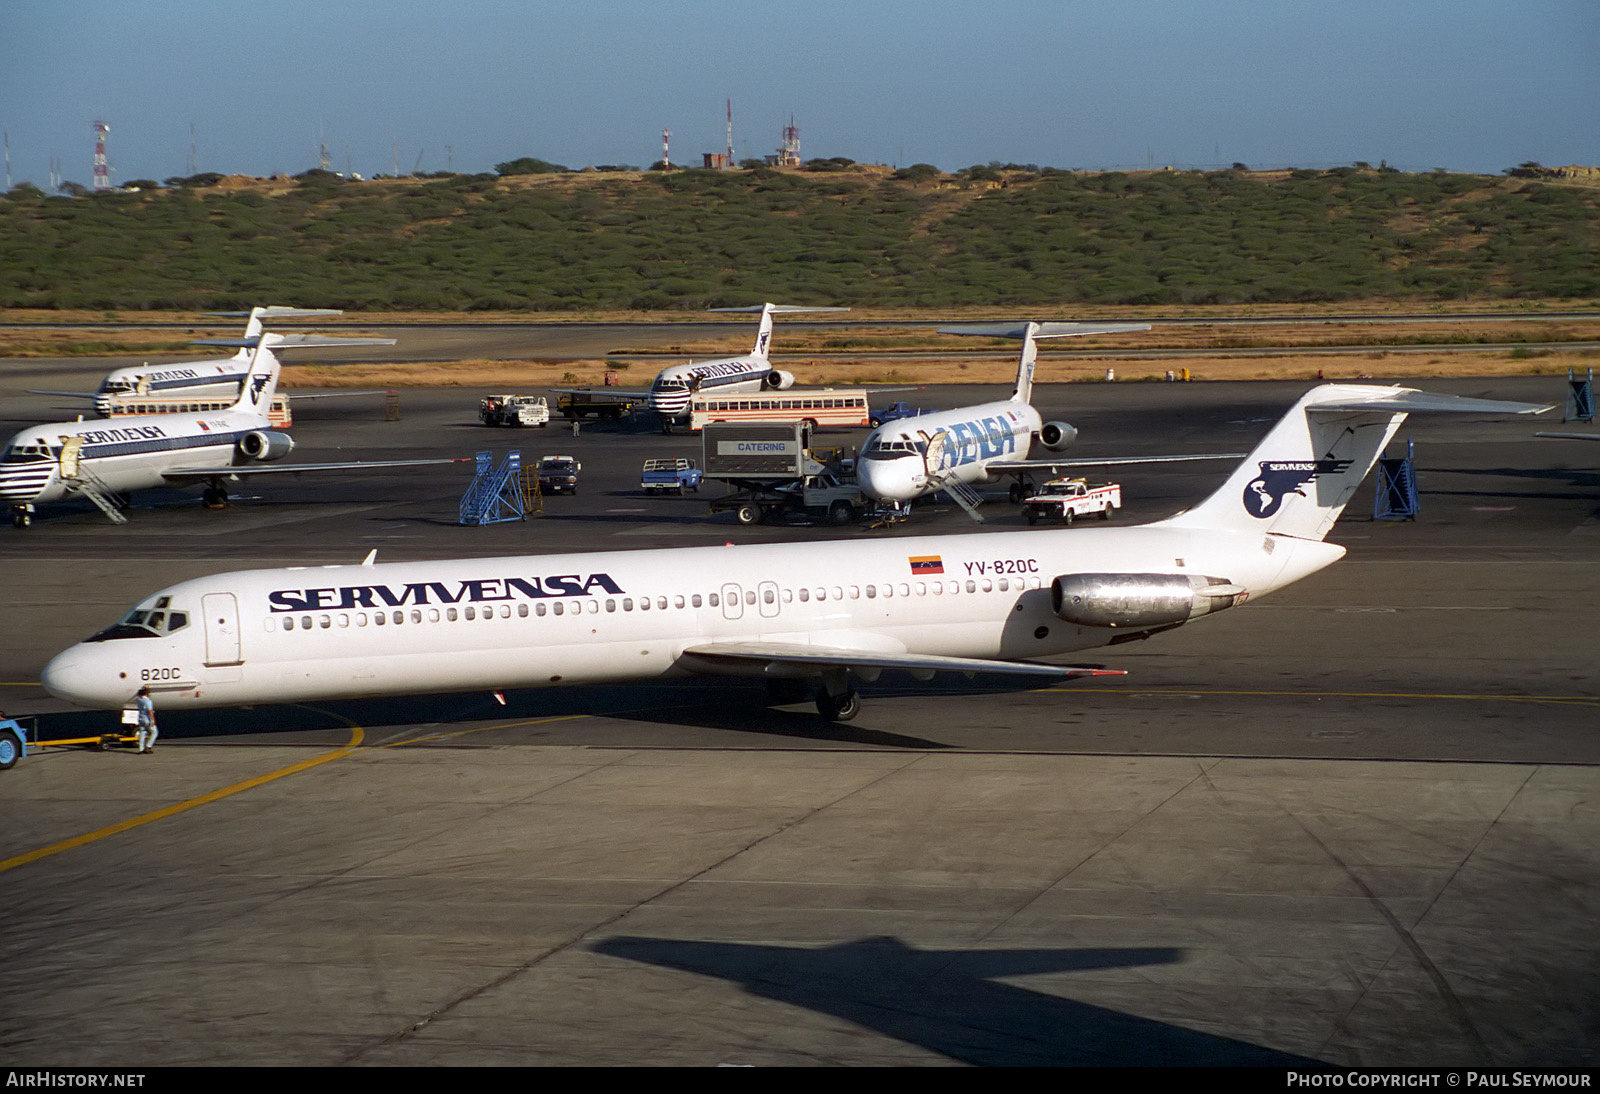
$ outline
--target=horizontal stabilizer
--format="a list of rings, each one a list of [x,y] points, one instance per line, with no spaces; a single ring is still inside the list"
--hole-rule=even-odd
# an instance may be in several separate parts
[[[1552,409],[1554,405],[1483,399],[1397,388],[1394,394],[1367,400],[1337,401],[1311,404],[1305,408],[1309,414],[1345,413],[1456,413],[1498,415],[1515,414],[1538,414]]]
[[[248,311],[229,311],[207,312],[203,314],[227,318],[243,318],[272,319],[321,317],[343,315],[343,309],[307,309],[284,306],[267,306]]]
[[[771,314],[785,314],[809,312],[845,312],[852,309],[845,307],[827,307],[766,304],[755,306],[714,308],[706,310],[713,313],[759,314],[765,312]]]
[[[719,665],[746,669],[762,664],[768,665],[774,675],[785,675],[780,669],[786,666],[821,671],[827,668],[900,669],[920,672],[943,671],[1000,673],[1014,675],[1041,675],[1065,678],[1087,675],[1125,675],[1124,671],[1101,668],[901,653],[789,643],[750,642],[713,643],[685,648],[683,656],[692,670],[715,674]]]
[[[370,345],[396,345],[396,339],[372,337],[340,337],[315,334],[271,334],[230,338],[204,339],[194,340],[189,344],[237,348],[254,348],[266,338],[268,347],[274,350],[306,348]]]
[[[1034,339],[1081,336],[1146,331],[1151,329],[1151,324],[1123,323],[1100,323],[1049,322],[1032,324]],[[1001,323],[964,325],[938,328],[938,333],[957,335],[1020,339],[1027,336],[1030,323]]]

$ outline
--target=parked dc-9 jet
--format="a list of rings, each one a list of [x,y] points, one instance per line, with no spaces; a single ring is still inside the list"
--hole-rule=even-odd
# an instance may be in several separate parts
[[[79,497],[88,498],[117,524],[126,521],[120,512],[124,496],[138,490],[205,483],[204,503],[215,508],[227,501],[227,483],[248,475],[339,470],[357,470],[448,463],[448,458],[320,464],[274,462],[288,455],[295,445],[290,435],[274,428],[269,413],[281,368],[271,349],[289,335],[260,334],[235,401],[227,410],[118,417],[110,421],[52,423],[26,428],[12,437],[0,454],[0,499],[9,505],[15,528],[29,527],[39,506]]]
[[[1068,322],[967,325],[939,329],[941,333],[1021,339],[1022,347],[1014,389],[1007,399],[897,420],[875,429],[864,442],[856,472],[862,493],[902,512],[915,500],[944,490],[978,522],[981,499],[972,486],[996,482],[1008,475],[1017,477],[1011,500],[1020,500],[1022,480],[1031,472],[1079,466],[1150,463],[1239,457],[1239,453],[1097,458],[1027,458],[1035,441],[1049,452],[1063,451],[1077,439],[1077,429],[1064,422],[1045,422],[1030,402],[1039,339],[1150,330],[1149,324],[1099,324]]]
[[[242,312],[207,313],[228,318],[247,317],[247,326],[243,337],[196,339],[192,345],[237,347],[238,352],[227,358],[151,365],[147,363],[115,369],[104,377],[95,393],[39,390],[29,393],[93,399],[96,412],[103,418],[130,413],[129,402],[148,403],[158,400],[164,403],[233,402],[251,366],[254,351],[269,320],[343,315],[341,309],[305,309],[281,306],[265,306]],[[293,349],[395,344],[392,338],[330,336],[317,334],[279,334],[273,347],[279,352]],[[332,397],[324,392],[313,396],[301,395],[297,398]]]
[[[1323,539],[1408,411],[1517,415],[1543,408],[1376,386],[1326,384],[1304,395],[1214,494],[1187,512],[1143,526],[825,542],[810,542],[387,563],[245,571],[187,580],[143,598],[121,622],[59,654],[45,669],[42,683],[54,696],[85,707],[124,708],[146,686],[160,708],[286,703],[385,695],[630,681],[689,673],[766,679],[785,702],[795,688],[814,685],[819,714],[840,721],[855,716],[861,703],[855,683],[895,668],[925,679],[938,672],[992,672],[1062,678],[1114,670],[1045,660],[1147,637],[1263,596],[1330,565],[1345,552]]]
[[[774,315],[807,312],[842,312],[850,309],[841,307],[812,307],[766,303],[760,306],[708,309],[720,313],[759,313],[761,317],[752,351],[744,356],[671,366],[657,374],[648,392],[628,391],[612,387],[576,389],[553,389],[558,392],[612,398],[631,396],[648,400],[651,409],[658,415],[663,432],[671,432],[675,424],[687,419],[691,397],[702,392],[736,393],[791,388],[797,380],[792,373],[772,367],[769,357]]]

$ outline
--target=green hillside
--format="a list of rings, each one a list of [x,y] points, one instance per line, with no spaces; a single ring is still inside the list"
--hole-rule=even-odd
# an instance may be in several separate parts
[[[0,197],[0,307],[218,310],[274,302],[364,310],[552,310],[694,308],[772,301],[869,306],[1192,304],[1331,301],[1375,297],[1415,299],[1600,297],[1600,189],[1519,179],[1347,168],[1332,171],[1099,173],[973,169],[957,176],[852,166],[842,171],[741,170],[477,176],[349,182],[317,173],[295,180],[245,180],[73,197],[48,197],[28,186]]]

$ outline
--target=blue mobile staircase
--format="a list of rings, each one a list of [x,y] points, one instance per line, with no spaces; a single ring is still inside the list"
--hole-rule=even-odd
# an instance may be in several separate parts
[[[520,450],[510,450],[498,467],[494,466],[492,451],[481,451],[476,454],[476,469],[474,477],[460,503],[459,520],[460,525],[481,525],[526,519],[528,500],[521,470]]]

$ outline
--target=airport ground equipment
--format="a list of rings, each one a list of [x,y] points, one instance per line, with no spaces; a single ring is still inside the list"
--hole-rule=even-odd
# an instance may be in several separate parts
[[[694,460],[684,457],[645,459],[641,474],[641,489],[647,494],[697,492],[701,484],[704,474],[696,465]]]
[[[575,457],[568,455],[549,455],[541,458],[538,465],[538,485],[542,494],[563,493],[573,495],[577,494],[579,472],[581,472],[581,464]]]
[[[492,451],[477,452],[475,475],[460,503],[459,520],[460,525],[474,526],[526,519],[527,500],[521,466],[520,450],[510,450],[498,466],[494,465]]]
[[[591,416],[602,419],[615,420],[631,416],[640,400],[638,396],[619,394],[611,396],[599,391],[566,393],[558,397],[556,411],[572,422]]]
[[[8,770],[28,754],[28,727],[24,727],[19,719],[0,718],[0,770]],[[36,734],[36,723],[34,729]]]
[[[1045,483],[1039,492],[1024,499],[1024,513],[1029,524],[1033,525],[1042,520],[1053,520],[1070,525],[1077,518],[1096,513],[1103,519],[1110,519],[1122,505],[1120,485],[1115,483],[1090,484],[1083,478],[1058,478]]]
[[[1377,462],[1373,518],[1377,520],[1414,520],[1421,507],[1414,467],[1414,441],[1408,438],[1405,457],[1381,457]]]
[[[1569,367],[1568,385],[1569,389],[1564,410],[1564,421],[1573,421],[1592,422],[1595,418],[1595,406],[1593,386],[1593,368],[1589,369],[1586,377],[1581,379],[1576,377],[1573,369]]]
[[[807,448],[808,428],[805,422],[780,423],[711,423],[702,431],[704,479],[726,483],[731,492],[710,502],[711,513],[733,511],[740,524],[780,521],[794,515],[843,524],[855,520],[864,508],[864,499],[855,483],[852,462],[838,449],[829,450],[827,459],[818,459],[823,453]]]
[[[137,743],[138,737],[118,732],[83,737],[43,740],[39,738],[37,718],[29,716],[11,719],[0,717],[0,770],[7,770],[31,753],[50,747],[77,746],[88,746],[100,751],[119,746]]]
[[[488,426],[546,427],[552,417],[545,397],[510,394],[485,396],[480,402],[480,420]]]

